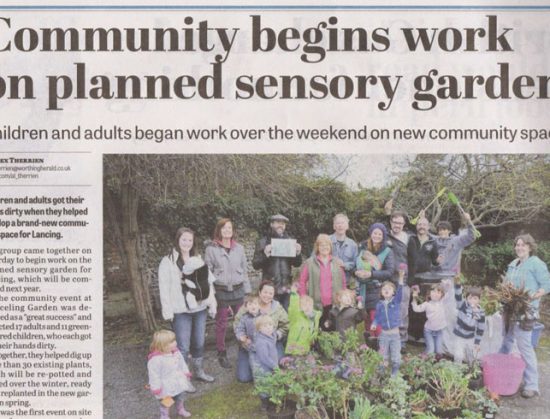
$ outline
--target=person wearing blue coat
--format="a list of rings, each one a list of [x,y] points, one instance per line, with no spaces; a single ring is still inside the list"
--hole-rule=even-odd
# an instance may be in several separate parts
[[[509,264],[504,282],[509,282],[517,288],[525,287],[531,295],[530,311],[519,318],[511,319],[510,325],[504,337],[499,353],[510,353],[515,341],[526,366],[523,377],[524,385],[521,395],[525,398],[530,398],[539,395],[538,368],[536,354],[532,345],[532,331],[535,320],[539,318],[538,311],[541,297],[550,292],[550,276],[547,265],[535,255],[536,249],[536,242],[530,234],[521,234],[514,240],[514,247],[517,258]]]

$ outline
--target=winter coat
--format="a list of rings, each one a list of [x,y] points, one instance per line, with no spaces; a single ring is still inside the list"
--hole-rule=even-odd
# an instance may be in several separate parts
[[[288,317],[287,313],[282,306],[278,301],[273,300],[271,303],[271,311],[267,314],[271,317],[274,322],[277,336],[278,340],[282,339],[283,337],[287,335],[289,326]],[[234,322],[239,323],[242,316],[243,316],[247,313],[246,309],[243,305],[236,314]],[[261,315],[265,313],[260,312]]]
[[[346,307],[342,308],[338,307],[333,307],[329,313],[329,318],[330,328],[334,328],[335,331],[339,332],[342,337],[344,337],[346,330],[353,328],[359,323],[363,321],[363,312],[355,307]]]
[[[235,334],[240,343],[241,338],[245,336],[249,338],[253,343],[255,338],[256,330],[255,323],[256,319],[260,316],[260,312],[256,315],[252,315],[251,313],[245,311],[240,317],[239,315],[239,320],[235,319],[233,325]]]
[[[275,285],[277,293],[281,293],[284,286],[289,288],[292,274],[291,266],[298,267],[301,265],[302,261],[301,255],[299,254],[293,258],[283,257],[266,257],[264,250],[267,245],[271,243],[271,238],[290,239],[290,237],[285,232],[282,238],[272,233],[259,239],[256,245],[252,264],[255,270],[262,270],[262,280],[268,279],[273,281]]]
[[[547,265],[542,260],[536,256],[531,256],[522,263],[518,264],[520,259],[516,259],[508,265],[505,281],[510,282],[516,287],[521,287],[523,284],[528,291],[532,294],[536,292],[540,289],[544,289],[546,293],[550,292],[550,276]],[[537,311],[540,303],[540,299],[530,301],[531,307]]]
[[[437,236],[433,236],[438,248],[438,254],[444,257],[439,267],[442,271],[449,271],[460,272],[460,262],[462,251],[465,248],[475,241],[474,228],[472,225],[468,225],[467,229],[458,235],[453,235],[446,238]]]
[[[327,306],[332,305],[335,300],[338,291],[346,288],[345,275],[344,270],[335,263],[334,259],[330,255],[327,263],[325,264],[316,256],[311,256],[306,262],[303,268],[300,276],[299,291],[300,295],[308,294],[314,301],[314,307],[317,309]]]
[[[382,265],[381,269],[376,269],[371,266],[371,277],[365,279],[357,277],[356,279],[359,284],[359,294],[361,297],[366,310],[371,310],[375,309],[380,297],[380,287],[383,282],[392,280],[395,269],[394,257],[392,250],[388,247],[386,247],[374,255],[378,258]],[[360,247],[357,265],[358,271],[361,264],[359,261],[364,251],[367,250],[367,245],[365,241]]]
[[[317,335],[319,328],[319,321],[321,316],[321,312],[317,310],[313,310],[313,316],[309,317],[300,309],[299,296],[295,293],[291,293],[288,311],[289,329],[285,353],[295,355],[305,355],[310,351],[313,341]]]
[[[182,272],[177,265],[177,261],[179,254],[174,248],[172,253],[164,257],[161,261],[159,267],[158,275],[160,299],[162,310],[162,315],[165,320],[172,320],[175,313],[194,313],[204,310],[208,308],[211,314],[215,314],[217,305],[215,295],[214,287],[211,285],[209,296],[204,300],[199,301],[190,306],[191,300],[183,293],[182,282]],[[208,282],[212,285],[215,279],[213,275],[209,273],[208,278]]]
[[[233,301],[241,302],[245,294],[251,293],[251,288],[247,271],[248,266],[245,254],[244,247],[235,241],[231,241],[231,246],[228,252],[219,242],[211,242],[207,247],[205,251],[205,261],[209,268],[216,278],[214,285],[216,289],[216,297],[221,304],[225,301],[232,303]]]
[[[391,230],[389,230],[387,244],[392,250],[394,258],[394,264],[395,268],[394,274],[392,280],[397,284],[399,277],[399,272],[398,268],[400,264],[408,264],[408,259],[407,255],[408,247],[408,243],[410,239],[410,234],[406,233],[407,235],[407,240],[408,241],[404,242],[392,234]]]
[[[434,239],[430,238],[421,245],[417,235],[412,235],[409,240],[408,247],[408,283],[413,285],[419,282],[415,276],[418,274],[432,271],[434,267],[438,265],[437,259],[439,254],[437,244]]]
[[[421,304],[417,304],[416,300],[414,298],[412,301],[412,307],[413,311],[420,313],[421,312],[426,312],[427,321],[424,326],[426,330],[427,329],[433,331],[438,331],[443,329],[447,327],[447,323],[444,303],[442,300],[436,301],[427,301]]]
[[[462,286],[458,285],[455,285],[455,298],[458,310],[457,315],[457,319],[455,327],[453,331],[454,334],[464,339],[474,339],[475,344],[479,345],[485,330],[485,313],[483,309],[479,308],[479,310],[475,311],[473,309],[467,301],[463,299],[463,293]]]
[[[358,247],[356,243],[351,238],[346,237],[341,245],[339,244],[335,234],[329,235],[332,245],[332,253],[333,257],[337,257],[344,262],[344,269],[346,277],[346,283],[350,284],[349,283],[351,277],[355,269],[355,264],[358,252]]]
[[[253,371],[264,373],[272,372],[278,365],[278,355],[276,345],[277,340],[276,333],[270,336],[268,336],[260,332],[257,332],[253,351],[251,353],[252,367]]]
[[[400,312],[400,307],[402,296],[402,287],[400,284],[395,295],[387,304],[383,299],[379,300],[376,306],[375,318],[372,325],[377,326],[381,326],[383,330],[390,330],[398,327],[401,325]]]
[[[149,354],[147,366],[149,379],[149,385],[152,393],[159,399],[169,396],[175,396],[181,393],[192,389],[189,379],[186,374],[190,373],[188,367],[181,353],[177,350],[169,353],[165,353],[156,351]]]

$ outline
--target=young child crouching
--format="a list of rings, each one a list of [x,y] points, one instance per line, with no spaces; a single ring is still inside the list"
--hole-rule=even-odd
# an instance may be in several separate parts
[[[444,305],[442,300],[445,294],[445,288],[440,284],[434,284],[431,289],[429,295],[429,300],[421,304],[418,304],[419,289],[415,289],[412,294],[413,298],[412,305],[413,312],[426,312],[427,321],[424,326],[424,335],[426,346],[426,354],[443,354],[443,331],[447,325]]]
[[[256,380],[261,377],[271,373],[278,365],[278,355],[276,345],[277,337],[275,331],[275,325],[273,319],[266,315],[262,315],[255,320],[256,333],[253,351],[251,356],[254,378]],[[262,408],[266,408],[269,396],[266,394],[261,394],[260,397],[262,404]]]
[[[241,382],[250,382],[252,379],[252,371],[250,358],[256,332],[255,322],[260,314],[259,296],[251,295],[246,297],[244,304],[245,313],[236,321],[234,323],[234,331],[239,344],[237,366],[237,379]]]
[[[348,289],[337,291],[336,298],[336,305],[329,311],[329,318],[325,323],[325,327],[328,329],[332,329],[340,333],[343,338],[347,329],[355,328],[356,324],[363,322],[363,312],[355,307],[356,292]]]
[[[391,365],[391,375],[397,375],[401,361],[401,353],[400,355],[401,346],[399,330],[400,322],[400,305],[402,297],[402,291],[403,277],[400,275],[399,284],[396,291],[395,284],[389,281],[383,283],[380,291],[382,299],[377,303],[374,320],[371,326],[371,331],[375,331],[379,324],[382,329],[379,339],[379,351],[383,357],[385,366]]]
[[[185,417],[190,417],[191,413],[186,410],[184,406],[184,393],[192,388],[189,381],[191,375],[182,354],[178,351],[177,347],[175,334],[171,331],[165,330],[155,332],[148,357],[148,365],[149,387],[154,396],[160,401],[160,419],[169,419],[169,410],[171,405],[176,401],[176,408],[178,415]]]
[[[458,310],[456,326],[452,332],[459,338],[455,340],[455,346],[453,351],[454,361],[461,364],[465,356],[468,362],[471,362],[480,350],[480,343],[485,330],[485,311],[480,307],[481,288],[477,287],[470,287],[465,291],[466,301],[463,300],[463,290],[458,277],[455,280],[455,298]]]
[[[305,355],[310,351],[312,343],[317,335],[318,331],[321,314],[320,310],[314,310],[314,302],[312,298],[306,295],[298,296],[297,292],[297,285],[293,285],[291,289],[290,301],[288,310],[289,330],[285,352],[286,354],[295,355]]]

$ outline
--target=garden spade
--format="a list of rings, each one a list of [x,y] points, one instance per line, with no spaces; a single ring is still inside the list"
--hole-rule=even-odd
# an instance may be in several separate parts
[[[426,207],[422,209],[416,217],[410,221],[412,225],[416,225],[417,222],[420,217],[420,214],[424,213],[429,207],[435,203],[437,199],[441,197],[445,192],[447,187],[443,187],[443,188],[439,190],[434,198]]]
[[[461,206],[460,202],[454,193],[450,192],[448,192],[447,196],[449,200],[452,204],[456,205],[459,210],[463,215],[466,213],[462,206]],[[468,223],[473,227],[474,231],[474,235],[476,239],[481,237],[481,234],[474,225],[472,221],[469,218]]]

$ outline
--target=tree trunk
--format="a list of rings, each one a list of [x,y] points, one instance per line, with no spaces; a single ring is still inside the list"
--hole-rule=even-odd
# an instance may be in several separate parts
[[[121,196],[119,212],[118,212],[111,191],[105,190],[105,197],[107,213],[111,220],[111,226],[122,261],[126,269],[128,276],[140,327],[142,331],[150,333],[156,329],[156,323],[152,308],[147,278],[144,273],[140,260],[139,243],[139,231],[137,219],[139,200],[137,191],[129,184],[124,184],[121,188]]]

